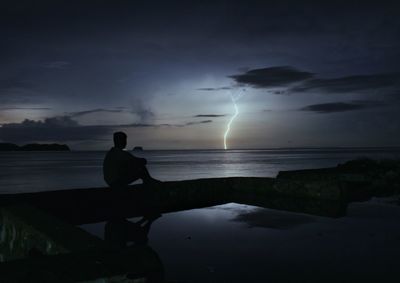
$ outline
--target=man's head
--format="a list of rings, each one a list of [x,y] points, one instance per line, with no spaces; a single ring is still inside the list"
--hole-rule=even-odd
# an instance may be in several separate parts
[[[126,147],[127,143],[127,135],[123,132],[116,132],[113,134],[114,146],[117,148],[124,149]]]

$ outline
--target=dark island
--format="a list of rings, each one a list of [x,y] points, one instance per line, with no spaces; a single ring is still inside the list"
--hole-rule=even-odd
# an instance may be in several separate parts
[[[70,148],[65,144],[55,144],[57,143],[49,144],[35,144],[37,143],[22,145],[24,146],[19,146],[15,144],[11,143],[0,143],[0,151],[70,151]]]
[[[143,151],[143,147],[141,146],[135,146],[133,149],[133,151]]]

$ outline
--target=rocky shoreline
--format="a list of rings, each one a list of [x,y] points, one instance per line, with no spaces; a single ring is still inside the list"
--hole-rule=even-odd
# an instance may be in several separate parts
[[[376,161],[368,159],[360,159],[347,162],[332,168],[315,169],[280,172],[276,178],[248,177],[215,178],[164,182],[151,188],[138,184],[118,192],[106,187],[100,188],[87,188],[68,190],[60,190],[32,193],[0,195],[0,205],[27,203],[73,222],[79,221],[100,222],[118,211],[127,218],[142,214],[142,210],[155,204],[163,212],[177,211],[199,207],[206,207],[229,202],[233,202],[324,216],[339,217],[344,215],[346,207],[349,203],[356,201],[365,201],[373,197],[400,195],[400,160],[386,160]],[[144,200],[150,197],[149,202]]]

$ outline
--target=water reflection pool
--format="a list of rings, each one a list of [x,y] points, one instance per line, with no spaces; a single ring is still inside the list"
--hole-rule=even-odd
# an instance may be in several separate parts
[[[232,203],[206,208],[164,214],[152,223],[148,236],[148,245],[157,252],[164,266],[166,279],[173,282],[275,282],[279,279],[283,281],[297,278],[297,282],[322,279],[326,282],[335,278],[345,278],[353,282],[368,281],[376,276],[389,282],[398,271],[400,248],[400,207],[390,200],[374,199],[368,202],[351,204],[348,208],[346,217],[334,219],[280,211]],[[103,239],[105,223],[98,223],[79,226],[87,231]],[[140,218],[128,219],[136,223]]]

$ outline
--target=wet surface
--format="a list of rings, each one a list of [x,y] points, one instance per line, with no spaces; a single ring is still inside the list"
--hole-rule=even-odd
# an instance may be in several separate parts
[[[396,199],[374,199],[368,202],[349,204],[346,217],[338,218],[320,217],[297,213],[293,213],[232,203],[206,208],[164,214],[153,222],[148,234],[148,244],[160,257],[165,269],[166,279],[182,282],[264,282],[269,278],[273,281],[297,278],[299,282],[303,282],[325,278],[349,280],[354,283],[354,278],[372,280],[376,276],[389,282],[398,271],[398,257],[400,250],[400,207],[395,204]],[[105,222],[80,226],[91,233],[103,238]],[[129,219],[135,223],[139,218]]]

